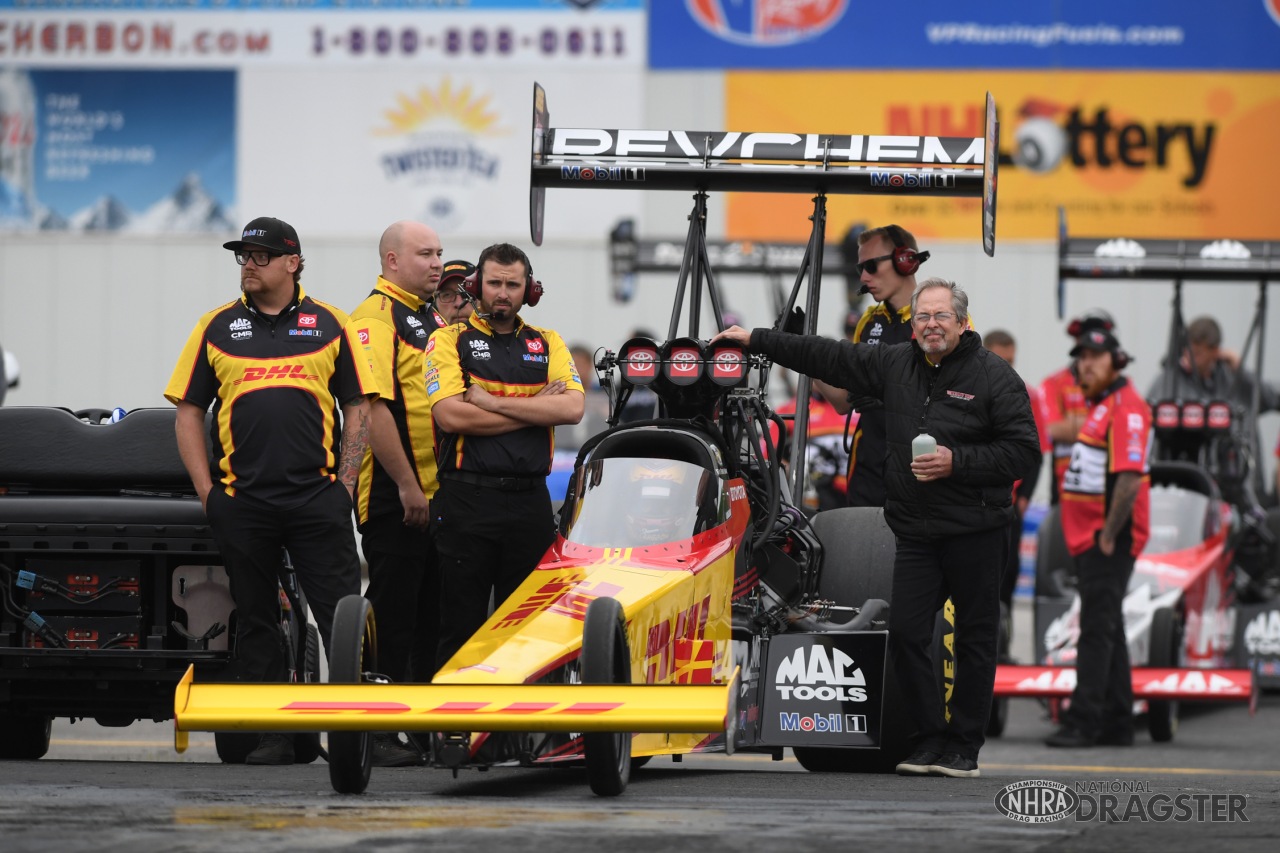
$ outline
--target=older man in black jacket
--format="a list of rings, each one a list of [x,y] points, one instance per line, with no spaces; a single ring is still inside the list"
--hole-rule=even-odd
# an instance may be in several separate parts
[[[965,330],[969,297],[952,282],[934,278],[919,283],[911,298],[914,339],[909,343],[875,347],[759,329],[749,332],[736,326],[716,336],[733,339],[787,367],[857,394],[883,399],[887,416],[886,520],[897,539],[889,630],[892,662],[917,731],[916,751],[896,768],[900,774],[976,777],[992,696],[997,651],[1000,573],[1007,557],[1012,484],[1041,462],[1040,449],[1026,385],[1005,361],[982,348],[978,334]],[[949,595],[956,607],[956,682],[947,722],[931,656],[935,614]],[[937,439],[937,451],[912,458],[911,440],[922,431]]]

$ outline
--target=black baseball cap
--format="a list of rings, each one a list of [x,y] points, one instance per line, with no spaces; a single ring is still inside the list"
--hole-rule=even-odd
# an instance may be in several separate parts
[[[465,260],[453,260],[444,264],[442,273],[438,283],[438,287],[443,287],[456,279],[460,281],[473,274],[475,270],[475,265]]]
[[[241,238],[223,244],[225,249],[239,251],[244,247],[250,246],[263,248],[284,255],[301,255],[300,243],[296,230],[290,225],[282,220],[272,217],[260,217],[251,221],[244,227]]]
[[[1086,331],[1077,338],[1076,344],[1068,354],[1073,358],[1078,357],[1083,350],[1090,350],[1100,352],[1106,351],[1118,354],[1121,350],[1120,344],[1110,330],[1103,328],[1094,328]]]

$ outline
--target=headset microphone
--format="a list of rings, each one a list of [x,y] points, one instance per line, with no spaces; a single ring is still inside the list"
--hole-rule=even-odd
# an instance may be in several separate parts
[[[858,291],[859,295],[863,295],[870,292],[870,288],[867,284],[863,284]]]

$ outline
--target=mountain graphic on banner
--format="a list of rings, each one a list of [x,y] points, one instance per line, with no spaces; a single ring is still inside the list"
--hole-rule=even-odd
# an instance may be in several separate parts
[[[78,211],[71,216],[67,223],[71,231],[122,231],[130,222],[132,214],[115,196],[102,196],[90,206]]]
[[[63,227],[73,231],[108,231],[134,233],[194,233],[215,231],[234,231],[236,227],[221,204],[206,191],[197,174],[191,173],[182,181],[172,194],[157,201],[141,212],[135,213],[113,196],[102,196],[91,205],[76,212],[63,223],[60,217],[51,210],[41,221],[41,229],[56,229]]]

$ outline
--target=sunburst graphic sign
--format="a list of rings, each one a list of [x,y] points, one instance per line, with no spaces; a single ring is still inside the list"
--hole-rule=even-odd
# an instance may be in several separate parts
[[[413,94],[397,93],[396,105],[383,111],[386,124],[372,131],[377,136],[395,136],[407,134],[432,125],[452,124],[477,135],[505,135],[511,131],[502,125],[500,116],[491,108],[492,96],[473,94],[473,87],[467,83],[456,88],[450,78],[445,78],[437,90],[422,85]]]
[[[379,110],[379,120],[370,131],[384,180],[409,195],[423,220],[449,230],[463,224],[477,190],[492,188],[499,181],[502,164],[501,137],[509,137],[512,130],[495,104],[493,94],[446,76],[436,85],[422,85],[395,93],[392,104]]]

